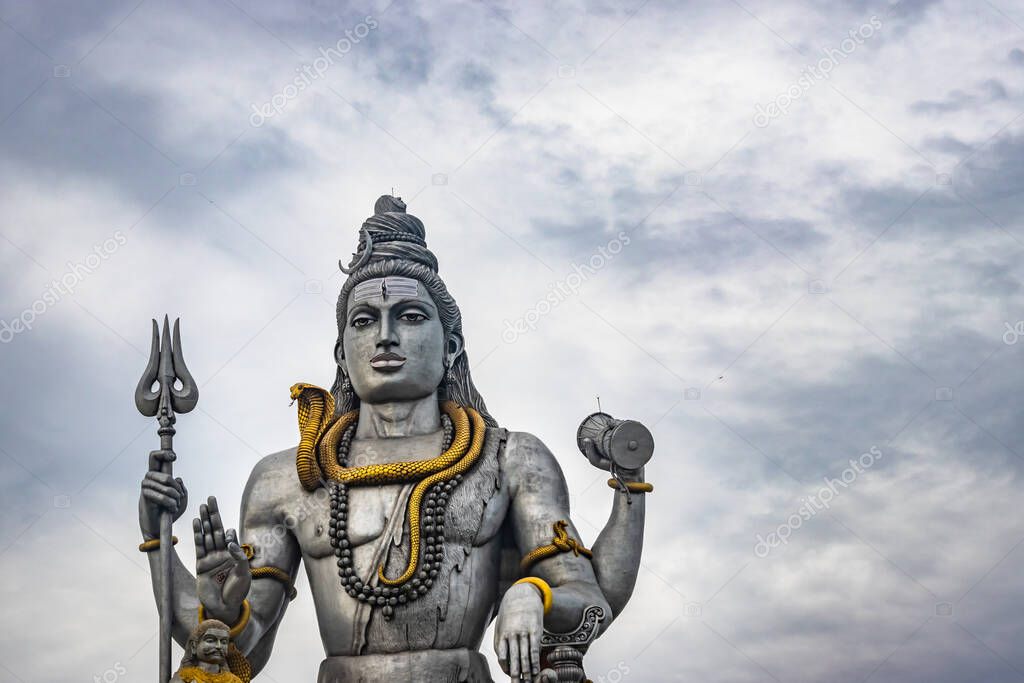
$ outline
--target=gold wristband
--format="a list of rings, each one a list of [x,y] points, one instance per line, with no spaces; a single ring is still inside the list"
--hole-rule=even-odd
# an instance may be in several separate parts
[[[247,599],[244,599],[241,608],[241,613],[238,620],[235,625],[229,627],[229,636],[232,640],[236,638],[243,632],[249,621],[251,614],[251,608]],[[198,618],[200,622],[206,620],[204,606],[200,602],[198,610]]]
[[[147,552],[147,553],[160,548],[160,537],[145,541],[138,546],[138,550],[141,552]],[[178,543],[178,539],[176,536],[172,536],[172,545],[176,545]]]
[[[532,585],[540,591],[543,603],[543,609],[545,617],[549,613],[552,606],[553,597],[551,589],[548,583],[538,577],[528,576],[516,581],[514,585],[527,583]]]
[[[646,493],[653,492],[654,488],[652,484],[645,482],[623,482],[630,493]],[[621,490],[621,486],[618,480],[612,478],[607,480],[608,486],[614,489]]]

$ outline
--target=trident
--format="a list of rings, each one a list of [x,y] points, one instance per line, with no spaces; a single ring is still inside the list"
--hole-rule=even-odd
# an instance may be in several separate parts
[[[161,450],[172,451],[176,413],[187,413],[195,407],[198,401],[198,389],[184,362],[181,350],[178,318],[173,324],[173,344],[168,318],[165,314],[161,335],[156,319],[152,320],[152,340],[149,361],[135,391],[135,402],[139,412],[148,417],[158,417]],[[161,583],[159,609],[160,623],[160,683],[166,683],[171,676],[172,574],[172,517],[170,511],[164,510],[160,517],[160,544],[159,551]],[[172,463],[165,458],[161,465],[163,473],[172,474]],[[181,389],[174,387],[180,381]]]

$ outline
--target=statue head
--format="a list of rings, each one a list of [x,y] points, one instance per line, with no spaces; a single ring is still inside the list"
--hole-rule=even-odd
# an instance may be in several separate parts
[[[338,368],[333,388],[338,414],[358,408],[359,402],[379,403],[421,399],[436,393],[439,399],[447,399],[476,409],[490,425],[495,425],[471,379],[468,359],[465,351],[460,310],[438,273],[438,260],[427,247],[423,222],[405,211],[406,207],[400,198],[384,195],[377,200],[373,215],[362,224],[357,250],[349,266],[341,269],[349,275],[340,292],[337,305],[338,336],[334,354]]]
[[[230,643],[229,628],[225,623],[214,619],[207,619],[198,623],[191,633],[185,645],[181,667],[195,667],[201,664],[215,665],[227,669],[227,655]]]

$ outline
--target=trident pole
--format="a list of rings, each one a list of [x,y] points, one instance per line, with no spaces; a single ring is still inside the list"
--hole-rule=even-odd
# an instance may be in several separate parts
[[[158,431],[161,451],[173,452],[173,438],[175,431],[176,413],[187,413],[195,407],[198,401],[198,389],[184,362],[180,344],[179,319],[174,320],[173,341],[168,318],[165,314],[161,333],[155,318],[152,322],[152,337],[150,359],[135,391],[136,407],[145,416],[158,418]],[[160,624],[159,659],[159,683],[167,683],[171,676],[171,631],[173,616],[172,571],[172,516],[170,511],[165,509],[160,514],[160,539],[159,556],[160,590],[158,607]],[[161,466],[162,472],[172,475],[172,461],[164,457]],[[180,381],[181,389],[174,387]]]

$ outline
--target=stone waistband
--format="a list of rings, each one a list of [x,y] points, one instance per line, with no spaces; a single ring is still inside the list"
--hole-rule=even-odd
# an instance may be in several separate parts
[[[322,662],[319,670],[318,683],[392,683],[399,681],[414,683],[493,683],[486,660],[479,652],[466,649],[429,650],[395,653],[329,657]]]

